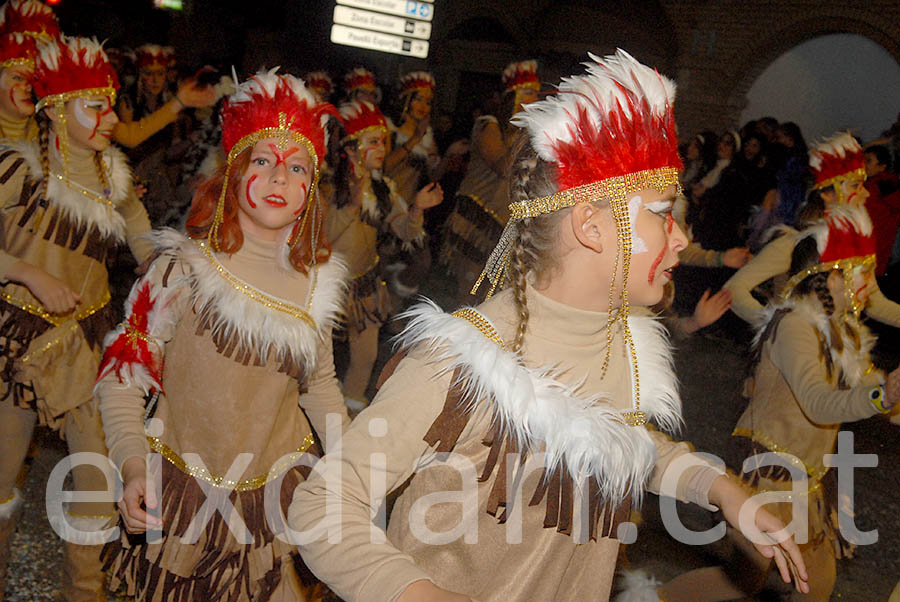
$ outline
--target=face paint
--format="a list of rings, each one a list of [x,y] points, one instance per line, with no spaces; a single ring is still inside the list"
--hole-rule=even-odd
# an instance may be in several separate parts
[[[643,206],[643,201],[641,196],[635,196],[628,201],[628,205],[629,219],[632,232],[632,255],[637,254],[644,253],[648,251],[646,243],[636,232],[635,229],[636,220],[638,212]]]
[[[78,123],[85,128],[89,128],[95,131],[100,122],[99,115],[92,116],[87,113],[84,108],[84,99],[76,99],[74,110],[74,114]]]
[[[668,244],[661,249],[659,254],[654,260],[648,274],[648,284],[652,285],[655,281],[657,270],[665,256]],[[670,209],[672,205],[672,201],[668,200],[661,200],[646,204],[646,208],[653,213],[659,214]],[[674,227],[675,221],[670,210],[666,215],[666,227],[667,235],[671,237]]]
[[[307,185],[305,182],[300,184],[303,191],[304,200],[305,198],[306,200],[308,194]],[[294,210],[294,215],[299,215],[306,205],[305,201],[295,212]]]
[[[245,193],[247,201],[251,208],[256,209],[257,207],[252,198],[252,194],[251,189],[252,185],[259,175],[254,174],[250,176],[247,182]]]
[[[276,160],[275,166],[276,168],[280,165],[284,164],[286,166],[285,160],[300,149],[296,147],[293,147],[286,152],[282,153],[279,149],[275,144],[269,143],[268,145]]]

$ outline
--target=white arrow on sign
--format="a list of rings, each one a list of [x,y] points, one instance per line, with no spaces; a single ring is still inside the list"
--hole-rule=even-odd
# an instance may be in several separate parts
[[[352,8],[345,6],[336,5],[333,14],[334,23],[353,27],[357,27],[409,37],[429,40],[432,28],[431,23],[422,21],[398,17]]]
[[[433,21],[434,5],[420,0],[337,0],[337,4],[373,11],[415,19],[427,21]]]
[[[333,43],[420,58],[428,58],[429,42],[422,40],[405,38],[398,36],[335,24],[331,27],[331,34],[330,38]]]

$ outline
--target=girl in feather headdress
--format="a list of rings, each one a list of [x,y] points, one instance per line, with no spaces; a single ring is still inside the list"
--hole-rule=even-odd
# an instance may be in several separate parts
[[[345,268],[321,236],[322,216],[317,187],[326,142],[324,123],[333,107],[316,101],[300,79],[271,70],[240,84],[222,107],[224,165],[196,192],[184,235],[168,229],[154,233],[157,256],[128,296],[125,320],[108,335],[96,391],[111,459],[121,471],[125,490],[119,508],[125,529],[103,552],[113,589],[124,583],[129,594],[146,601],[228,600],[239,601],[304,600],[281,518],[281,501],[304,476],[321,443],[338,434],[348,420],[334,372],[330,333],[343,304]],[[230,505],[218,512],[207,512],[206,500]],[[146,540],[131,539],[126,533],[148,532]],[[336,417],[330,431],[325,427],[329,413]]]
[[[406,312],[410,322],[399,338],[400,353],[387,365],[378,395],[346,432],[340,456],[328,456],[322,471],[296,490],[288,523],[305,534],[299,548],[307,565],[345,601],[494,601],[498,602],[607,600],[620,540],[629,538],[628,511],[648,491],[659,491],[709,507],[717,504],[733,522],[747,498],[737,483],[706,463],[688,457],[688,444],[674,442],[657,429],[672,430],[681,422],[680,403],[664,328],[639,307],[658,302],[686,239],[671,216],[680,169],[673,113],[674,84],[620,50],[614,56],[589,61],[586,74],[563,79],[557,94],[527,106],[513,122],[523,130],[522,144],[513,150],[508,222],[478,281],[490,288],[486,302],[448,314],[427,301]],[[796,545],[771,541],[759,547],[787,572],[786,551],[803,568]],[[754,522],[765,533],[775,533],[782,523],[760,510]],[[380,510],[388,493],[402,489],[386,525]],[[663,477],[669,467],[680,476],[670,488]]]

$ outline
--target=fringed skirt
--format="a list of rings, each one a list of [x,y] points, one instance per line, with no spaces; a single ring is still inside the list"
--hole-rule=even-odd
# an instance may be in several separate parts
[[[102,555],[105,570],[110,576],[110,587],[114,592],[124,584],[128,595],[145,602],[189,602],[203,600],[227,602],[267,602],[278,592],[278,600],[289,599],[301,601],[305,599],[292,566],[294,547],[275,534],[284,532],[284,524],[267,524],[264,505],[265,487],[240,492],[230,491],[229,499],[252,537],[252,543],[240,544],[219,511],[214,513],[194,543],[184,543],[182,539],[207,498],[195,479],[164,460],[162,474],[162,506],[163,534],[160,542],[149,544],[143,536],[129,536],[122,527],[121,537],[105,546]],[[299,468],[293,468],[281,476],[280,503],[281,512],[286,513],[296,487],[304,479]],[[280,588],[295,588],[288,597]],[[294,583],[282,583],[284,576],[290,576]]]
[[[808,542],[814,546],[819,546],[826,541],[831,544],[836,559],[853,557],[855,546],[841,535],[839,523],[839,494],[837,484],[837,474],[835,470],[829,470],[817,483],[810,479],[808,490],[789,502],[765,504],[765,508],[787,525],[793,520],[792,503],[804,504],[807,508],[808,532]],[[744,436],[733,436],[729,444],[727,465],[739,475],[754,494],[772,491],[791,492],[792,484],[789,471],[781,466],[767,466],[741,474],[741,467],[745,458],[772,451]]]
[[[488,209],[480,199],[465,195],[457,195],[455,208],[447,220],[438,261],[447,267],[449,273],[460,276],[468,276],[460,273],[461,267],[468,264],[476,265],[480,270],[498,241],[505,225],[500,217]]]
[[[380,272],[378,264],[365,273],[350,282],[346,304],[346,327],[351,339],[370,326],[380,326],[390,317],[391,307],[391,301],[389,292]]]
[[[4,301],[0,301],[0,400],[11,399],[15,406],[36,411],[40,425],[61,431],[66,412],[92,400],[94,380],[99,366],[101,344],[104,336],[114,326],[114,311],[109,303],[83,319],[66,321],[56,327],[43,319]]]

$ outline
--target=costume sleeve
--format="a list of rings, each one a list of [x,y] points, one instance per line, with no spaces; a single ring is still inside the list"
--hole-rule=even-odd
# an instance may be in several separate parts
[[[113,137],[116,142],[128,148],[136,147],[156,133],[175,121],[179,113],[175,108],[176,99],[172,99],[153,113],[137,121],[120,121],[114,126]]]
[[[678,480],[675,496],[679,501],[694,503],[713,511],[718,509],[709,503],[708,494],[714,480],[725,472],[702,459],[696,458],[700,465],[691,466],[683,471]],[[659,495],[665,472],[675,460],[694,451],[693,447],[690,443],[674,441],[665,434],[652,427],[647,428],[656,447],[657,459],[647,490]]]
[[[126,241],[139,266],[152,255],[154,248],[153,244],[146,236],[152,229],[145,207],[136,196],[132,188],[127,198],[116,208],[124,216],[126,228]]]
[[[880,322],[896,328],[900,328],[900,304],[890,300],[878,288],[870,297],[867,306],[865,310],[868,316]]]
[[[395,183],[391,180],[385,179],[390,191],[392,209],[385,222],[391,230],[401,241],[415,245],[420,244],[424,238],[424,217],[422,213],[415,219],[410,215],[406,201],[397,192]]]
[[[125,320],[107,335],[98,377],[94,392],[101,413],[109,456],[120,470],[126,460],[134,456],[145,457],[149,450],[144,431],[144,412],[145,396],[163,390],[162,372],[166,343],[172,339],[178,322],[190,302],[190,290],[185,266],[171,254],[163,254],[153,262],[145,275],[136,282],[125,304]]]
[[[702,267],[719,267],[717,259],[718,252],[713,250],[708,250],[704,249],[694,242],[691,242],[688,246],[679,253],[679,260],[682,264],[686,265]]]
[[[308,419],[322,442],[327,446],[332,443],[326,440],[326,418],[328,414],[337,413],[341,418],[343,430],[349,425],[350,421],[342,394],[339,388],[334,368],[332,344],[332,332],[330,327],[320,342],[318,347],[316,368],[308,382],[307,391],[299,397],[299,405],[305,412]]]
[[[779,325],[775,340],[767,343],[771,360],[785,378],[797,402],[808,419],[814,423],[827,425],[864,419],[879,413],[869,400],[870,389],[884,380],[882,374],[874,370],[864,378],[863,383],[851,389],[836,389],[829,383],[823,362],[819,357],[819,341],[813,328],[806,319],[792,314],[784,317]]]
[[[377,497],[373,499],[372,472],[381,469],[372,466],[375,461],[384,466],[382,481],[388,493],[401,486],[430,456],[430,450],[423,438],[442,410],[451,375],[436,376],[435,368],[421,359],[406,357],[382,387],[371,406],[354,419],[344,437],[339,453],[333,449],[317,464],[309,478],[296,489],[288,514],[290,528],[308,533],[319,528],[319,538],[299,546],[304,560],[311,570],[347,602],[392,602],[413,582],[429,578],[408,555],[402,553],[388,542],[373,542],[373,517],[384,500]]]
[[[17,204],[22,193],[25,178],[29,170],[22,155],[7,147],[0,147],[0,211],[4,211]],[[0,250],[0,280],[4,280],[9,269],[18,262],[19,258],[6,252],[6,233],[0,230],[0,242],[2,246]]]
[[[494,119],[489,120],[484,118],[482,123],[477,123],[475,131],[473,133],[473,144],[484,159],[490,168],[503,178],[504,174],[504,163],[507,150],[503,140],[503,136],[498,122]]]
[[[745,321],[754,324],[761,316],[764,308],[751,294],[752,290],[760,284],[773,277],[786,272],[790,269],[790,261],[795,239],[793,232],[784,234],[768,243],[757,255],[741,268],[723,286],[732,293],[732,301],[731,310]]]

